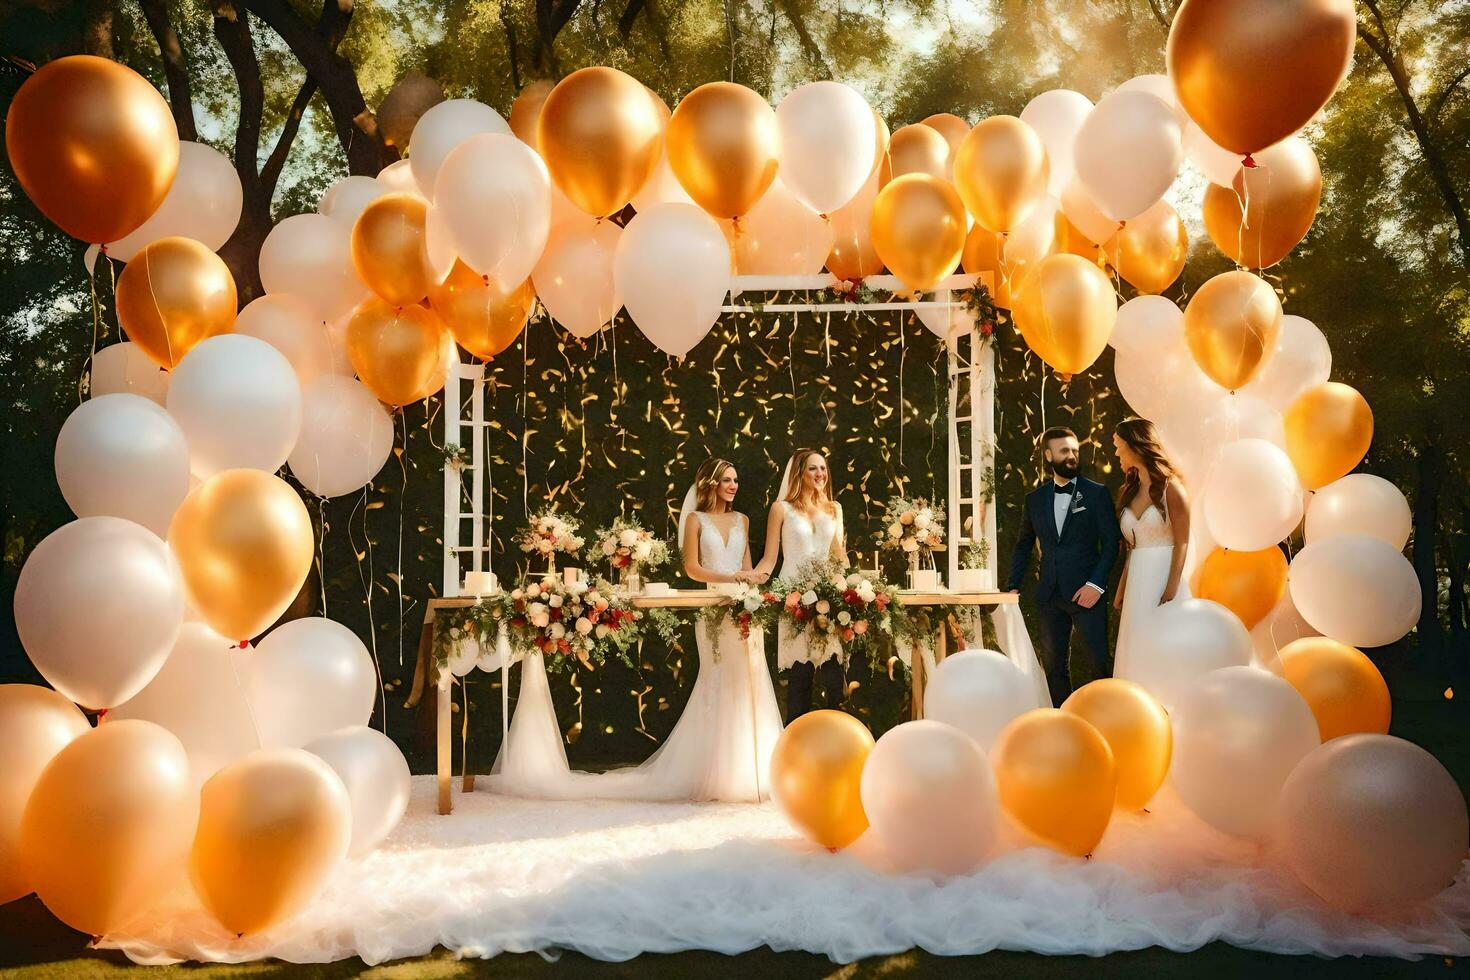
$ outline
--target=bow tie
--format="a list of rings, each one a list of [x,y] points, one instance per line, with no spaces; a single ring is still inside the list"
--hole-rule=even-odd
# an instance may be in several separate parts
[[[1072,483],[1058,485],[1054,481],[1053,486],[1054,493],[1060,495],[1064,494],[1071,495],[1074,489],[1074,484]]]

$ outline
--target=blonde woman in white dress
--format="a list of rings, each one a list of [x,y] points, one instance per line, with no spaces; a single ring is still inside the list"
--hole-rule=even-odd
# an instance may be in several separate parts
[[[1185,492],[1150,420],[1131,418],[1120,423],[1114,434],[1114,449],[1126,477],[1119,499],[1119,522],[1127,555],[1113,605],[1121,611],[1114,676],[1132,680],[1129,657],[1138,637],[1148,630],[1150,614],[1188,589],[1182,582],[1189,538],[1190,510]]]
[[[842,512],[834,497],[826,458],[817,449],[797,449],[789,460],[776,501],[772,505],[767,525],[765,551],[756,571],[767,575],[774,567],[779,554],[782,561],[781,578],[796,575],[803,565],[814,559],[831,559],[847,566]],[[846,683],[840,651],[832,650],[820,665],[813,663],[813,654],[807,637],[791,634],[783,623],[779,640],[778,667],[790,670],[787,693],[787,725],[811,709],[812,684],[816,674],[821,673],[825,707],[838,709],[844,700]]]

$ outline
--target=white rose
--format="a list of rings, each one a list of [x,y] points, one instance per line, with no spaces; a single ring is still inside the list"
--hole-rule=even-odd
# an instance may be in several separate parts
[[[638,540],[638,534],[636,530],[631,528],[627,528],[622,530],[618,537],[618,541],[622,546],[629,547],[633,546]]]
[[[844,610],[839,612],[837,616],[838,622],[843,625],[848,625],[851,621],[851,617],[850,613]]]
[[[632,551],[633,556],[636,560],[643,561],[649,558],[651,551],[651,542],[644,540],[634,545]]]
[[[613,539],[609,538],[602,543],[602,550],[605,556],[612,556],[616,550],[616,544]]]
[[[545,628],[549,623],[549,615],[544,612],[530,615],[530,621],[533,626],[537,628]]]
[[[600,624],[595,627],[595,635],[599,638],[604,638],[609,634],[610,629],[607,625]]]
[[[582,595],[588,591],[589,587],[588,583],[584,580],[579,580],[566,587],[567,591],[574,596],[578,596]]]
[[[801,605],[812,606],[819,600],[816,592],[812,590],[807,590],[800,598]]]
[[[537,541],[537,549],[544,554],[550,553],[554,548],[554,543],[545,537]]]
[[[875,597],[875,592],[871,585],[865,583],[858,586],[856,590],[861,601],[865,603],[870,603],[874,601]]]
[[[745,597],[743,604],[746,611],[753,613],[759,609],[761,604],[761,600],[759,596],[755,595]]]
[[[933,515],[931,511],[926,509],[920,511],[916,517],[915,522],[916,527],[920,529],[927,529],[931,524]]]
[[[533,598],[539,596],[541,592],[541,586],[537,583],[532,583],[526,587],[525,592],[526,595]]]
[[[855,572],[848,575],[846,579],[846,585],[850,587],[855,587],[867,580],[859,572]]]
[[[575,626],[577,633],[585,636],[593,631],[593,624],[585,617],[581,617],[576,622]]]
[[[919,545],[916,538],[908,538],[903,541],[901,546],[903,551],[908,552],[917,552]]]
[[[525,594],[521,588],[515,588],[511,594],[511,598],[517,600],[521,599]]]
[[[564,601],[561,595],[552,594],[548,599],[548,603],[551,608],[560,608]]]
[[[564,637],[566,632],[565,626],[562,623],[559,622],[550,624],[549,634],[552,639],[560,639]]]
[[[538,616],[546,613],[547,606],[540,602],[532,602],[528,608],[528,613],[532,616]]]
[[[888,533],[891,538],[896,540],[902,536],[902,526],[898,523],[893,523],[888,529]]]

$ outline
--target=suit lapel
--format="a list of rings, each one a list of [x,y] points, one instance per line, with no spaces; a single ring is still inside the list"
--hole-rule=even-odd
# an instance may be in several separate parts
[[[1039,498],[1035,510],[1034,521],[1040,523],[1051,543],[1056,544],[1060,542],[1060,537],[1055,518],[1054,505],[1055,494],[1050,481],[1043,487],[1044,493],[1035,494]]]

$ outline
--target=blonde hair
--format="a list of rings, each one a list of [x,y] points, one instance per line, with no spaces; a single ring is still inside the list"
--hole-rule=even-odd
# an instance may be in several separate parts
[[[718,489],[720,482],[727,471],[733,468],[733,464],[722,458],[710,458],[700,465],[695,476],[695,510],[702,512],[712,512],[718,500]]]
[[[802,448],[795,451],[788,462],[789,483],[785,501],[799,510],[806,509],[802,505],[811,496],[811,509],[822,509],[830,512],[835,506],[830,469],[827,481],[820,495],[808,493],[806,480],[804,476],[806,464],[812,456],[825,456],[820,450],[811,448]]]

